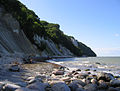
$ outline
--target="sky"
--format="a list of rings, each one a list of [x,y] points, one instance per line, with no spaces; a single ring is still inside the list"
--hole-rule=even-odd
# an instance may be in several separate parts
[[[60,25],[60,29],[66,34],[72,36],[74,36],[76,39],[90,47],[98,56],[120,56],[120,0],[18,0],[20,1],[24,4],[30,9],[34,11],[40,18],[42,20],[48,21],[48,22],[52,23],[56,23]]]

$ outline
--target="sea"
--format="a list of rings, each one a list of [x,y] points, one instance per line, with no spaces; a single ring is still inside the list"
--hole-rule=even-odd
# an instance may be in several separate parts
[[[72,71],[72,70],[81,69],[82,71],[89,70],[90,70],[90,72],[96,73],[100,72],[104,72],[111,73],[116,76],[120,76],[120,57],[82,57],[80,58],[76,57],[74,58],[70,58],[54,59],[48,61],[50,62],[64,66],[68,68]]]

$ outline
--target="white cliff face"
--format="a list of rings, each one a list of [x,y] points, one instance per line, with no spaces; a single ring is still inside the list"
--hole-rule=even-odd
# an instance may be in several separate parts
[[[78,41],[73,38],[71,38],[71,40],[74,45],[74,46],[78,47]]]
[[[58,45],[54,43],[51,39],[47,38],[46,39],[43,37],[41,37],[37,35],[35,35],[34,38],[35,42],[39,45],[41,45],[42,40],[44,43],[45,41],[46,46],[45,50],[42,52],[42,56],[50,55],[61,56],[71,56],[74,54],[72,53],[66,48],[61,45]]]
[[[20,28],[19,22],[15,19],[13,18],[11,14],[6,13],[4,9],[0,7],[0,52],[5,53],[17,53],[32,54],[36,54],[36,50],[35,50],[30,42],[27,38],[25,34],[24,33]]]

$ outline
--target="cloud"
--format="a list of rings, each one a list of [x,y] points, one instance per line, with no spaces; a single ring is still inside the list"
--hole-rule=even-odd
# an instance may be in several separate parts
[[[97,54],[99,56],[120,56],[120,47],[118,48],[95,48],[94,50]]]
[[[120,36],[120,34],[116,33],[115,36],[118,37]]]

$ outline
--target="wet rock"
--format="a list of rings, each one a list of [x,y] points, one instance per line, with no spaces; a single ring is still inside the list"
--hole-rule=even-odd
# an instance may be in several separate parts
[[[64,71],[61,71],[58,70],[51,72],[55,75],[64,75]]]
[[[60,83],[62,82],[58,83],[57,83],[52,86],[52,91],[70,91],[70,88],[64,83]]]
[[[120,80],[111,80],[110,84],[112,85],[110,86],[116,87],[120,87]]]
[[[6,84],[3,89],[5,90],[3,91],[13,91],[19,88],[22,88],[20,86],[13,84]]]
[[[20,69],[19,65],[11,65],[9,69],[10,71],[15,72],[19,72],[20,70]]]
[[[97,74],[97,79],[100,80],[108,81],[109,83],[109,81],[114,79],[114,76],[110,73],[106,73],[102,72]]]
[[[95,84],[89,84],[84,87],[84,89],[88,91],[97,91],[97,85]]]
[[[45,87],[43,83],[39,82],[35,82],[35,83],[30,84],[26,87],[33,90],[44,91],[45,91]]]

